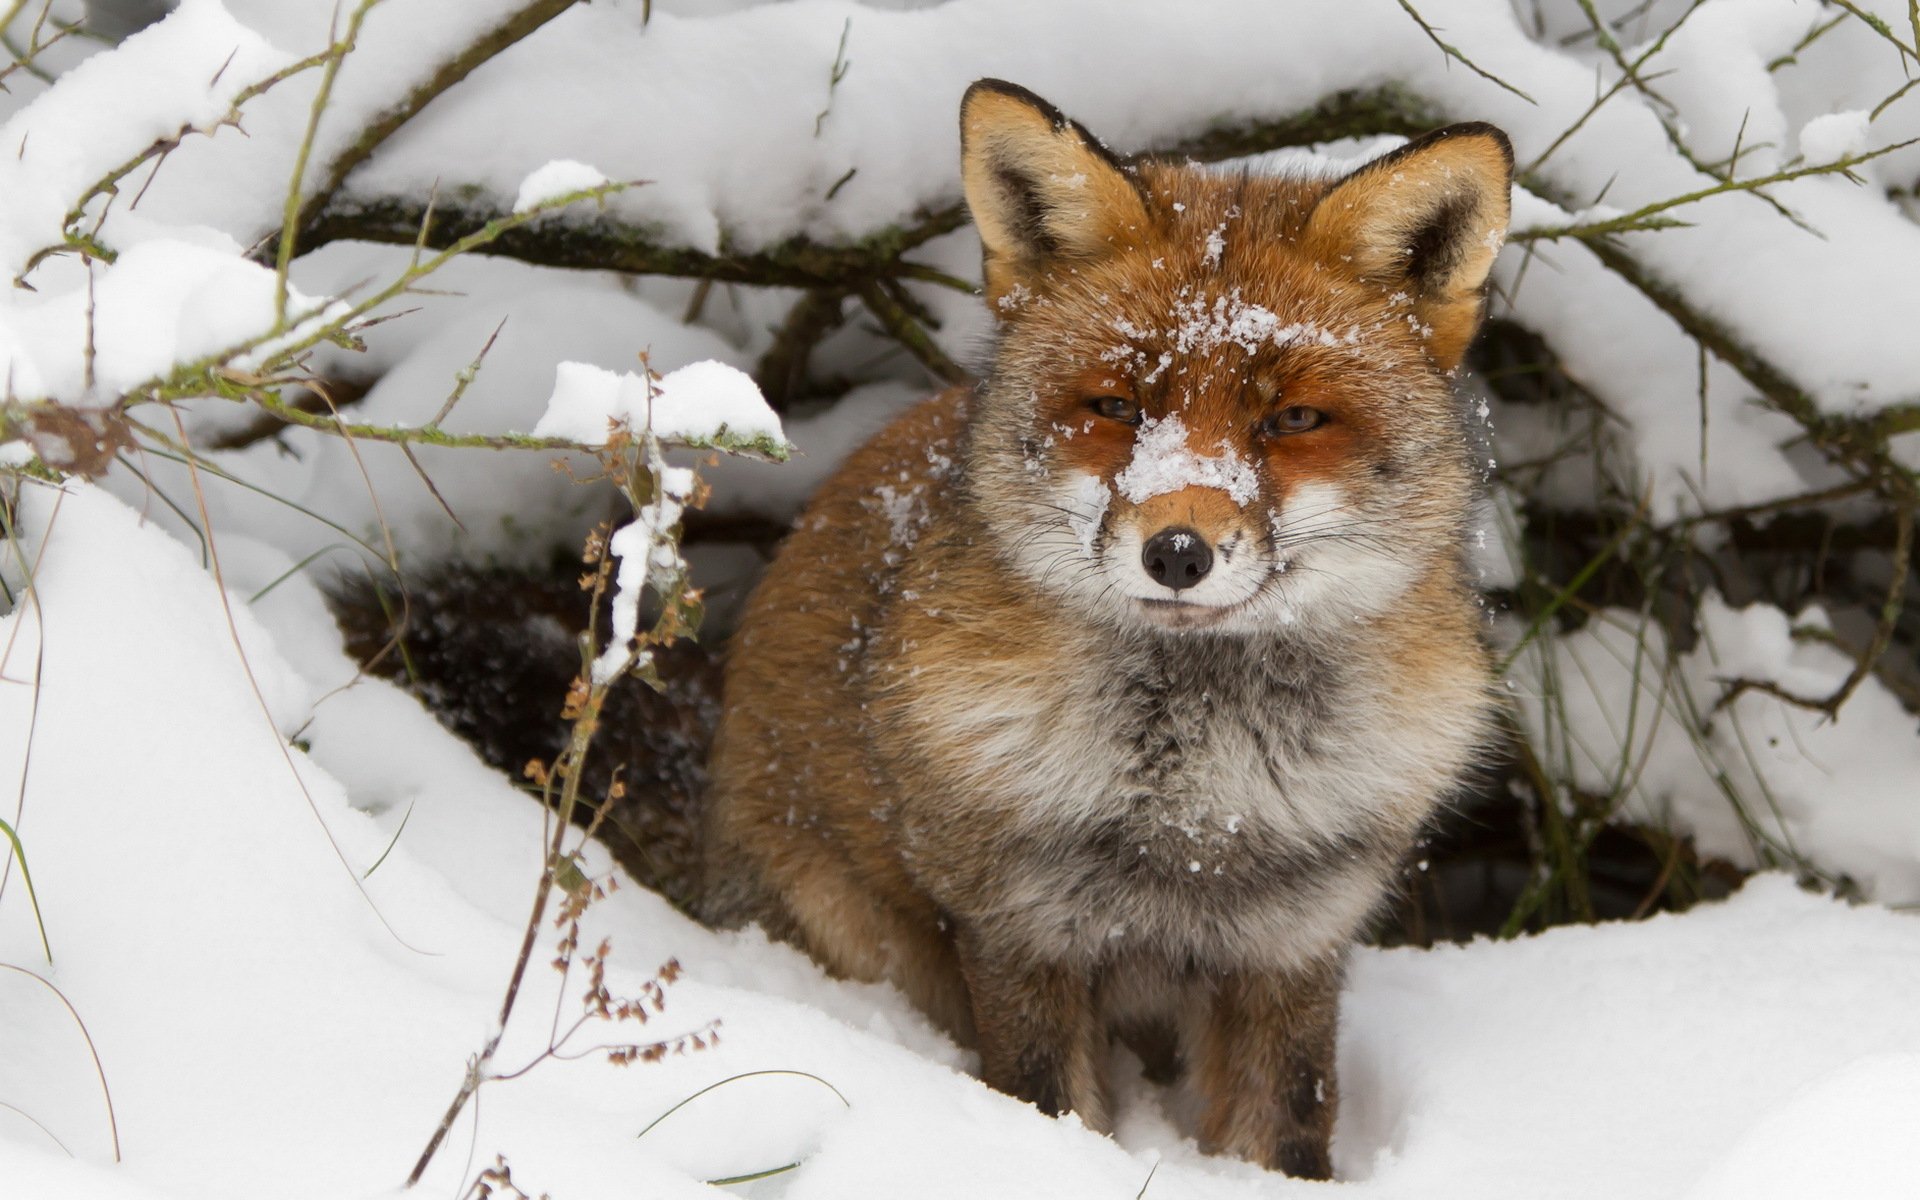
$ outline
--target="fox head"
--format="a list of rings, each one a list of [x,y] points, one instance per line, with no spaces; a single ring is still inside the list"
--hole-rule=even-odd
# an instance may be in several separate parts
[[[1157,161],[1123,162],[1042,99],[1012,84],[983,79],[967,91],[961,115],[964,192],[983,243],[986,298],[1000,325],[995,365],[974,407],[968,473],[973,503],[1006,558],[1027,581],[1092,617],[1129,626],[1244,633],[1306,623],[1366,620],[1461,546],[1475,483],[1464,426],[1449,382],[1481,320],[1488,274],[1508,224],[1512,153],[1505,135],[1487,124],[1438,129],[1340,178],[1260,176]]]

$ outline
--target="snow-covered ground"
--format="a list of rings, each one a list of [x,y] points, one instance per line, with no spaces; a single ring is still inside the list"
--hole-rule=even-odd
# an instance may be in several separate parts
[[[19,833],[35,891],[0,843],[0,1200],[394,1194],[489,1033],[531,900],[543,843],[540,811],[390,684],[355,676],[315,582],[389,546],[407,566],[455,556],[538,563],[609,510],[605,493],[567,483],[543,454],[359,445],[303,430],[203,457],[227,477],[188,472],[158,452],[175,433],[204,448],[256,414],[214,397],[132,409],[149,430],[98,483],[25,481],[0,559],[0,818]],[[1446,114],[1505,126],[1534,189],[1515,192],[1515,234],[1608,218],[1709,185],[1694,165],[1739,155],[1743,177],[1889,148],[1920,135],[1920,89],[1898,98],[1920,31],[1900,0],[1861,4],[1881,28],[1813,0],[1602,2],[1670,108],[1626,88],[1586,115],[1619,75],[1572,0],[1422,0],[1437,36],[1529,94],[1523,99],[1448,57],[1395,0],[1107,0],[1103,3],[597,0],[572,7],[442,96],[348,181],[353,202],[436,194],[504,215],[613,180],[647,182],[539,220],[620,219],[697,252],[861,236],[957,199],[955,104],[968,80],[1001,75],[1042,92],[1124,150],[1175,142],[1235,121],[1291,115],[1338,91],[1398,83]],[[1901,910],[1920,903],[1920,744],[1913,715],[1869,677],[1833,721],[1755,689],[1712,714],[1723,680],[1748,677],[1812,696],[1837,687],[1851,661],[1792,632],[1827,616],[1707,600],[1694,646],[1673,655],[1642,614],[1605,609],[1572,635],[1542,637],[1511,665],[1519,705],[1570,779],[1742,866],[1781,848],[1889,907],[1848,906],[1762,874],[1728,902],[1676,917],[1435,950],[1361,950],[1344,1000],[1337,1167],[1347,1193],[1418,1198],[1920,1196],[1920,924]],[[804,1165],[733,1190],[761,1196],[1281,1196],[1328,1190],[1195,1152],[1177,1095],[1128,1079],[1113,1140],[1047,1118],[974,1082],[967,1059],[889,989],[830,982],[802,957],[753,933],[715,935],[633,886],[593,907],[583,945],[611,937],[610,990],[637,995],[670,958],[684,969],[644,1027],[589,1022],[566,1047],[700,1036],[660,1062],[548,1061],[481,1090],[418,1193],[451,1196],[501,1154],[521,1187],[558,1196],[713,1194],[701,1181]],[[174,15],[114,48],[72,37],[0,92],[0,265],[31,287],[0,287],[0,399],[98,406],[208,354],[242,374],[408,267],[410,248],[336,243],[293,261],[287,290],[246,251],[276,228],[322,71],[297,73],[222,122],[247,87],[319,50],[357,8],[297,0],[183,0]],[[463,258],[373,315],[362,350],[314,346],[315,371],[372,385],[351,415],[374,426],[427,422],[491,345],[442,428],[451,435],[559,430],[595,442],[594,416],[539,426],[550,395],[632,405],[638,354],[663,373],[704,361],[751,368],[796,294]],[[1619,239],[1680,296],[1787,372],[1820,414],[1866,416],[1920,395],[1920,234],[1912,215],[1920,145],[1768,189],[1774,202],[1728,194],[1670,210],[1689,225]],[[1540,333],[1602,408],[1630,490],[1654,522],[1826,488],[1840,479],[1785,416],[1574,240],[1509,246],[1494,310]],[[824,345],[818,367],[860,385],[833,409],[787,415],[796,461],[704,466],[713,511],[785,517],[843,451],[926,390],[897,348],[855,325]],[[369,15],[311,147],[323,164],[455,51],[523,5],[513,0],[384,0]],[[549,930],[495,1066],[529,1063],[578,1009],[580,979],[548,972]],[[913,283],[949,353],[977,362],[987,318],[976,298]],[[1547,460],[1568,431],[1549,413],[1509,405],[1491,413],[1503,461]],[[1532,474],[1537,499],[1591,506],[1595,468],[1578,455]],[[1272,154],[1253,169],[1330,169],[1393,144],[1377,138]],[[82,446],[0,425],[0,478]],[[939,271],[975,278],[979,243],[963,228],[915,252]],[[188,127],[178,148],[74,209],[95,180]],[[116,261],[29,261],[71,232]],[[37,3],[0,6],[0,31],[24,46]],[[735,426],[775,436],[736,389]],[[1515,568],[1490,546],[1490,586]],[[1920,433],[1892,451],[1920,465]]]
[[[252,606],[241,599],[286,570],[285,555],[235,535],[221,545],[230,612],[193,553],[98,488],[33,488],[22,521],[22,545],[36,564],[36,599],[0,624],[9,680],[38,671],[40,688],[0,688],[0,760],[28,770],[30,860],[54,958],[49,968],[17,879],[0,910],[0,961],[33,968],[61,989],[0,971],[0,1193],[10,1198],[382,1196],[403,1179],[491,1025],[530,899],[542,838],[538,810],[389,684],[353,678],[312,585],[295,575]],[[1561,929],[1519,942],[1360,952],[1344,1004],[1337,1164],[1348,1195],[1437,1198],[1910,1197],[1920,1192],[1920,921],[1873,907],[1851,908],[1762,875],[1726,904],[1633,925]],[[1179,1097],[1130,1078],[1111,1142],[992,1092],[966,1074],[969,1061],[888,988],[831,982],[789,948],[698,928],[653,895],[628,887],[592,910],[585,944],[611,937],[611,991],[630,995],[670,957],[686,970],[639,1036],[647,1041],[720,1024],[717,1044],[652,1063],[544,1062],[522,1078],[488,1085],[419,1193],[441,1196],[500,1153],[527,1190],[558,1196],[706,1194],[701,1183],[805,1159],[803,1168],[750,1186],[754,1195],[1128,1197],[1216,1197],[1307,1194],[1323,1188],[1199,1154],[1178,1131]],[[556,1008],[571,1021],[579,993],[537,967],[499,1062],[509,1071],[544,1048]],[[101,1081],[74,1014],[83,1018],[111,1094],[123,1162],[116,1168]],[[812,1073],[740,1078],[694,1100],[640,1139],[649,1122],[709,1084],[755,1070]],[[572,1048],[635,1036],[592,1024]]]

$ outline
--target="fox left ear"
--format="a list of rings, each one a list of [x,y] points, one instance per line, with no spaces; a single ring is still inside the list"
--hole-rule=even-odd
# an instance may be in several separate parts
[[[1487,278],[1508,227],[1513,156],[1507,136],[1491,124],[1465,122],[1434,131],[1364,166],[1335,184],[1320,200],[1309,217],[1302,239],[1311,253],[1388,290],[1408,293],[1416,319],[1424,326],[1431,360],[1444,372],[1457,367],[1481,321]]]
[[[1021,290],[1042,291],[1053,268],[1100,259],[1138,241],[1148,227],[1144,200],[1124,164],[1083,127],[1025,88],[997,80],[981,79],[968,88],[961,109],[962,177],[966,199],[984,247],[984,276],[989,307],[998,313],[1014,306]]]

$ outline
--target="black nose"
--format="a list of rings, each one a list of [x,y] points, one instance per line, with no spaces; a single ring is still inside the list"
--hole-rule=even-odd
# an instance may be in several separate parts
[[[1147,572],[1154,580],[1176,590],[1192,587],[1203,580],[1211,568],[1213,555],[1202,536],[1189,529],[1173,528],[1159,532],[1147,540],[1143,546],[1142,561]]]

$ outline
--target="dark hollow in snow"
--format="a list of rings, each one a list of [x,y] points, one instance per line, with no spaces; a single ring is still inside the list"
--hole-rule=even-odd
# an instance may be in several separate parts
[[[409,580],[405,610],[392,589],[379,593],[368,581],[343,582],[329,591],[329,601],[354,659],[419,697],[441,722],[474,746],[483,759],[532,791],[523,771],[531,759],[551,763],[566,743],[570,725],[559,714],[570,682],[580,665],[575,641],[584,628],[587,607],[574,563],[545,573],[450,565]],[[626,788],[601,828],[600,838],[634,879],[686,910],[699,880],[695,805],[706,784],[705,761],[719,712],[719,653],[685,640],[656,653],[664,692],[627,677],[613,687],[582,775],[582,797],[604,798],[616,768]]]

